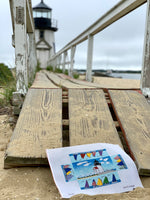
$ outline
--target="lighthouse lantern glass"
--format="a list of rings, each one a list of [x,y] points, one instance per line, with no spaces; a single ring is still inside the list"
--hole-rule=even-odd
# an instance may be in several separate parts
[[[43,9],[41,10],[37,10],[33,12],[33,17],[36,18],[47,18],[51,19],[51,11],[48,11]]]
[[[36,18],[37,16],[37,12],[35,11],[33,11],[33,17]]]

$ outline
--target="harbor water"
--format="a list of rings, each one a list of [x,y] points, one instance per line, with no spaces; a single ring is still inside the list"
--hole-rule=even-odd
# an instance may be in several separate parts
[[[139,73],[111,73],[110,75],[117,78],[129,79],[133,79],[140,80],[141,76],[141,74]]]

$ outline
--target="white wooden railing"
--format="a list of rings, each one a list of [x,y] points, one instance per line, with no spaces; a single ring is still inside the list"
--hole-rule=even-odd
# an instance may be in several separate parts
[[[16,88],[18,93],[22,94],[26,94],[28,87],[29,83],[33,80],[37,64],[36,47],[35,43],[34,26],[34,22],[33,17],[31,0],[9,0],[10,2],[10,6],[13,30],[12,43],[15,48],[15,55],[16,75],[16,81],[17,79]]]
[[[140,6],[147,2],[147,16],[146,25],[145,40],[143,58],[143,65],[141,79],[141,88],[144,95],[150,97],[150,0],[121,0],[118,4],[111,9],[88,28],[70,42],[58,52],[48,61],[48,65],[50,65],[54,68],[62,66],[63,72],[65,69],[66,65],[68,65],[67,57],[69,49],[71,51],[70,55],[69,64],[70,64],[69,69],[69,75],[72,76],[73,70],[74,58],[75,54],[76,46],[86,40],[88,40],[87,61],[87,65],[86,80],[91,81],[92,79],[92,72],[93,50],[93,45],[94,35],[95,35],[104,29],[109,26],[114,22],[118,20],[122,17],[126,15]]]

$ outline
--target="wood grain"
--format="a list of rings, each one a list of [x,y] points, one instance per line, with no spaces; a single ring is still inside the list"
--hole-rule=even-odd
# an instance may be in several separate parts
[[[78,79],[74,79],[70,77],[63,74],[59,74],[60,77],[64,79],[69,80],[74,83],[77,84],[82,85],[88,87],[98,88],[105,89],[140,89],[140,80],[136,80],[124,79],[118,78],[102,77],[93,77],[94,82],[89,82],[82,80]]]
[[[70,145],[77,145],[95,143],[106,143],[119,144],[122,148],[122,146],[112,118],[107,104],[105,98],[104,94],[102,90],[79,90],[69,89],[69,119],[70,141]]]
[[[59,87],[52,83],[47,77],[44,73],[40,72],[39,71],[36,75],[34,82],[31,87],[31,88],[35,89],[33,88],[40,88],[38,89],[43,88],[49,88],[47,89],[54,88],[59,88]]]
[[[62,87],[67,89],[72,88],[84,88],[82,89],[87,88],[93,88],[93,86],[79,85],[81,84],[74,83],[68,80],[64,79],[53,73],[51,73],[47,71],[45,71],[45,73],[49,78],[52,82],[54,82],[57,86]]]
[[[45,151],[48,148],[56,148],[62,146],[62,93],[61,89],[52,89],[54,90],[46,89],[30,89],[27,95],[20,115],[15,129],[8,147],[7,149],[4,164],[5,162],[5,167],[9,166],[20,166],[27,165],[25,166],[33,165],[48,164]]]
[[[115,89],[140,89],[140,80],[132,80],[128,79],[114,78],[98,77],[93,77],[94,79],[94,85],[95,83],[99,85],[100,88]]]
[[[119,119],[121,124],[122,130],[124,132],[130,148],[134,156],[137,163],[138,168],[141,175],[150,175],[150,120],[150,106],[142,95],[136,92],[132,91],[109,91],[115,111]]]
[[[101,87],[97,84],[82,80],[76,79],[75,79],[64,74],[58,74],[59,77],[63,79],[71,81],[73,83],[81,85],[88,88],[99,88]]]

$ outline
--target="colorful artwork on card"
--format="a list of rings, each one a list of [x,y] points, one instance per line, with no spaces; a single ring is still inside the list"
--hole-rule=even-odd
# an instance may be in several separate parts
[[[74,181],[78,181],[78,183],[80,187],[80,189],[84,190],[85,189],[92,189],[98,187],[103,187],[111,184],[115,184],[119,182],[121,182],[121,180],[118,173],[119,170],[123,170],[127,169],[127,165],[125,163],[123,159],[120,155],[109,156],[106,149],[102,149],[93,151],[86,152],[82,152],[70,154],[69,155],[71,163],[69,164],[63,165],[61,166],[64,174],[65,180],[67,182]]]

